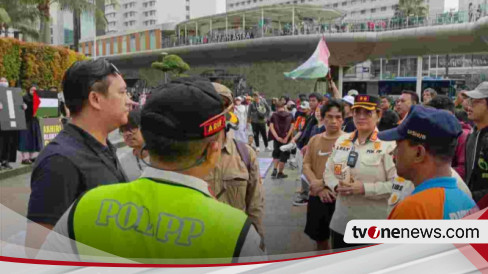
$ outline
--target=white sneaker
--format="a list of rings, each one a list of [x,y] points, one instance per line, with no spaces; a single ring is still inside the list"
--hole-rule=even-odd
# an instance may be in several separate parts
[[[289,151],[290,151],[296,148],[296,144],[294,143],[291,143],[284,145],[280,147],[280,149],[282,152]]]

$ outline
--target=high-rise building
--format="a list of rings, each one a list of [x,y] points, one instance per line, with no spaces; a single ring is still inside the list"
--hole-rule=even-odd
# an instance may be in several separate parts
[[[225,12],[226,8],[226,4],[225,0],[120,0],[118,7],[112,4],[105,5],[105,14],[108,21],[108,33],[113,33],[146,28],[157,25],[168,23],[176,23],[194,18],[216,14]]]
[[[226,0],[227,12],[253,8],[261,6],[278,4],[283,5],[292,4],[294,5],[301,4],[320,5],[326,8],[337,9],[345,12],[344,20],[356,20],[375,19],[393,17],[398,6],[400,0]],[[444,0],[425,0],[425,4],[429,7],[429,16],[431,17],[436,14],[444,12]]]
[[[53,3],[50,7],[51,20],[50,21],[51,26],[50,28],[51,40],[51,44],[56,45],[72,46],[74,43],[74,32],[73,13],[68,10],[64,10],[60,9],[58,3]],[[80,39],[94,36],[94,26],[95,22],[94,19],[93,12],[82,12],[80,20]],[[97,36],[105,35],[105,30],[103,29],[97,28]],[[102,5],[97,4],[98,8],[103,10],[105,7]]]

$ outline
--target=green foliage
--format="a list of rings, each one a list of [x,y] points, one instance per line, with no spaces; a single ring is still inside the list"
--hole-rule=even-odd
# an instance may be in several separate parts
[[[29,36],[33,38],[38,38],[38,31],[35,26],[38,22],[39,16],[37,8],[33,5],[24,3],[25,0],[19,0],[15,1],[9,0],[0,0],[0,28],[2,28],[2,23],[4,23],[4,28],[8,28],[10,27],[18,30],[24,34]]]
[[[85,59],[85,56],[62,47],[56,47],[35,43],[27,43],[9,38],[0,38],[0,76],[4,76],[8,79],[11,86],[16,86],[17,81],[21,81],[23,89],[27,89],[31,84],[37,84],[42,88],[47,88],[54,86],[61,90],[61,84],[65,71],[76,61]]]
[[[424,0],[401,0],[399,1],[398,10],[398,14],[402,17],[413,16],[417,16],[422,17],[426,16],[428,11],[428,7],[424,4]]]
[[[256,90],[262,92],[267,98],[276,97],[283,95],[287,95],[295,97],[300,93],[309,93],[314,90],[315,80],[296,80],[286,79],[283,74],[283,72],[290,71],[304,62],[260,62],[249,65],[244,65],[224,67],[219,66],[218,69],[225,69],[228,73],[242,75],[246,78],[247,85],[252,87]],[[211,70],[217,69],[216,67],[194,67],[187,73],[190,75],[199,75],[204,72]],[[161,76],[154,78],[140,71],[140,77],[149,82],[159,81],[163,77]],[[232,84],[225,81],[223,84],[227,86],[232,90]]]
[[[167,55],[169,56],[165,56],[162,62],[153,62],[151,66],[154,69],[159,70],[165,72],[169,72],[179,76],[186,71],[190,70],[190,66],[185,62],[184,62],[182,58],[176,55]]]
[[[17,40],[9,38],[2,38],[0,41],[0,77],[5,77],[9,80],[9,84],[13,86],[18,81],[20,76],[21,60],[21,42]]]

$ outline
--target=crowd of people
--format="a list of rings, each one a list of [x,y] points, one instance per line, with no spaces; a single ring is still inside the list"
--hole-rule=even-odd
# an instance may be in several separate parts
[[[252,256],[264,261],[266,254],[266,233],[263,226],[264,206],[264,188],[257,158],[271,152],[273,162],[270,177],[276,181],[289,177],[285,172],[286,164],[295,161],[302,187],[293,205],[307,205],[305,233],[316,242],[318,250],[353,247],[343,239],[348,221],[358,219],[458,219],[488,204],[484,197],[488,192],[488,81],[473,90],[460,92],[455,101],[427,89],[421,99],[414,91],[404,91],[397,101],[352,90],[342,98],[333,81],[329,80],[330,92],[324,95],[319,93],[300,94],[296,101],[284,96],[267,101],[259,92],[235,98],[230,90],[222,84],[199,78],[182,78],[154,88],[143,106],[133,108],[135,103],[128,97],[125,81],[115,66],[103,59],[76,62],[66,73],[63,83],[64,99],[72,118],[60,134],[42,150],[33,167],[27,217],[29,221],[26,242],[27,253],[30,257],[71,260],[90,260],[100,250],[108,254],[144,262],[150,259],[202,259],[220,258],[219,262],[245,262]],[[126,144],[134,150],[119,161],[115,148],[108,139],[108,134],[118,128]],[[260,151],[261,138],[265,149]]]

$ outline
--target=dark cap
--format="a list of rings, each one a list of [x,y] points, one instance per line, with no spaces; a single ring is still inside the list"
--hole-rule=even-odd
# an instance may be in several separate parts
[[[410,139],[426,143],[445,143],[457,139],[462,132],[460,124],[454,115],[444,110],[439,110],[432,108],[419,105],[415,105],[411,107],[408,115],[405,119],[402,124],[395,128],[390,130],[383,131],[378,134],[378,138],[385,141],[392,141]]]
[[[174,140],[183,141],[197,140],[206,138],[216,134],[225,128],[226,121],[222,97],[216,92],[211,82],[198,79],[179,79],[165,85],[155,88],[145,105],[142,111],[141,118],[141,128],[145,139],[163,137]]]
[[[352,109],[359,108],[364,108],[371,111],[377,109],[378,109],[380,101],[379,97],[368,95],[356,95]]]

